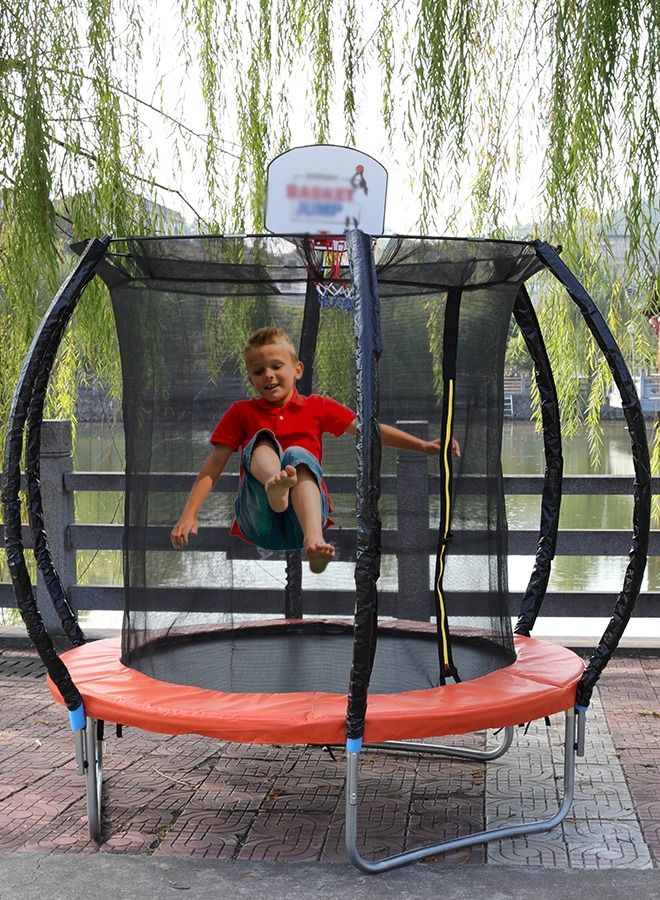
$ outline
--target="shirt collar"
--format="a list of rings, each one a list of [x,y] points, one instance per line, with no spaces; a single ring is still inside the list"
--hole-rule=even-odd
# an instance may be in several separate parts
[[[260,397],[255,399],[255,402],[260,409],[265,410],[269,410],[294,408],[298,408],[304,405],[306,398],[299,394],[300,393],[295,389],[288,403],[283,407],[277,407],[265,399]]]

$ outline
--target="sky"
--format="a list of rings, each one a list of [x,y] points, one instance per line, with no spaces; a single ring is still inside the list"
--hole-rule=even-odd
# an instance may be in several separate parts
[[[180,4],[165,0],[157,0],[158,14],[150,18],[150,39],[144,42],[139,84],[140,97],[179,119],[194,132],[202,134],[206,131],[206,115],[199,84],[193,73],[187,73],[180,50],[180,29],[177,8]],[[356,148],[378,159],[389,172],[385,231],[415,234],[420,208],[418,192],[410,181],[419,180],[421,173],[412,171],[409,159],[410,150],[404,146],[403,140],[395,141],[393,149],[387,146],[380,110],[381,93],[380,78],[375,66],[366,64],[358,89],[361,107]],[[209,208],[203,179],[204,141],[190,138],[190,150],[180,160],[174,159],[166,137],[169,123],[147,110],[143,110],[151,132],[151,149],[158,153],[157,180],[182,190],[194,208],[203,213]],[[519,173],[513,167],[509,174],[508,204],[504,217],[512,229],[518,224],[532,221],[538,211],[538,185],[542,159],[541,151],[531,139],[526,143],[524,165]],[[314,142],[309,123],[309,79],[297,72],[295,82],[286,86],[293,99],[291,147]],[[469,196],[471,173],[466,171],[464,197],[453,198],[459,210],[458,227],[468,228],[470,219]],[[335,106],[332,142],[343,145],[342,98],[338,90],[334,94]],[[163,193],[161,202],[190,218],[194,215],[176,195]],[[223,146],[230,155],[238,152],[237,137],[229,125]],[[530,124],[535,116],[532,88],[526,89],[528,96],[522,98]],[[156,85],[159,73],[163,76],[160,92]],[[226,119],[231,124],[232,113],[230,109]],[[342,47],[338,44],[335,52],[340,55]],[[512,141],[514,136],[511,129],[508,136]],[[301,80],[306,88],[301,90]]]

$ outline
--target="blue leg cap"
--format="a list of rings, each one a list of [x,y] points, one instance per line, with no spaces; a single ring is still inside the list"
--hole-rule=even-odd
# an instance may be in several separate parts
[[[77,731],[84,729],[86,726],[86,717],[83,703],[74,710],[69,710],[69,719],[72,730]]]

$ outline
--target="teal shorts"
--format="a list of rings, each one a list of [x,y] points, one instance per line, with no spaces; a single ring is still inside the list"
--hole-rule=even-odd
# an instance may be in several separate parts
[[[324,528],[327,521],[329,509],[328,499],[322,485],[323,471],[319,462],[311,452],[299,446],[292,446],[283,451],[273,432],[267,429],[263,429],[256,433],[244,449],[241,458],[242,478],[234,505],[236,521],[242,533],[252,544],[273,551],[285,551],[303,548],[303,531],[291,504],[283,513],[274,512],[269,504],[264,486],[252,475],[250,469],[252,452],[258,440],[268,439],[279,457],[282,470],[287,465],[298,466],[304,464],[315,477],[320,491],[321,517]]]

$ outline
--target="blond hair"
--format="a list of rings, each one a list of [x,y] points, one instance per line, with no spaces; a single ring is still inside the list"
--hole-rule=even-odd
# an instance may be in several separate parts
[[[292,340],[288,334],[281,328],[274,326],[268,326],[257,329],[249,336],[244,347],[244,355],[251,349],[273,344],[281,344],[286,346],[290,351],[293,357],[294,361],[298,360],[297,352]]]

